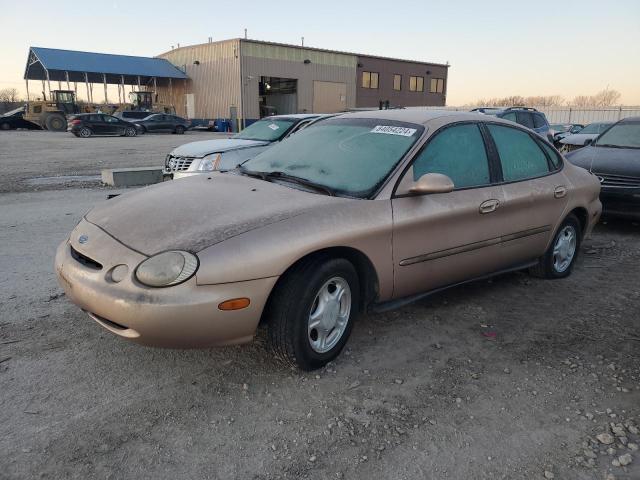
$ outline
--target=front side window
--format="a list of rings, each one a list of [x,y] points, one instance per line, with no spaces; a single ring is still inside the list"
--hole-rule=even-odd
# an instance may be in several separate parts
[[[363,71],[362,74],[362,88],[377,89],[378,87],[379,79],[379,75],[375,72],[371,72]]]
[[[396,74],[394,75],[393,88],[394,90],[399,91],[401,90],[402,80],[402,75]]]
[[[248,170],[265,173],[280,172],[328,187],[336,192],[350,196],[366,198],[381,184],[425,130],[421,125],[384,119],[350,118],[341,118],[337,117],[322,121],[298,132],[286,140],[259,154],[241,165]]]
[[[504,181],[509,182],[527,179],[536,177],[549,173],[549,168],[546,156],[535,140],[526,132],[516,128],[490,124],[487,126],[495,142],[502,167]]]
[[[533,119],[531,114],[527,112],[516,112],[517,123],[518,123],[529,128],[533,129],[534,127]]]
[[[597,139],[596,146],[601,147],[628,148],[639,149],[640,147],[640,121],[618,123],[612,127]]]
[[[248,140],[266,141],[271,142],[276,141],[283,137],[290,129],[294,125],[295,121],[291,119],[275,119],[266,119],[255,122],[246,128],[241,132],[233,136],[233,138]]]
[[[475,124],[465,124],[447,128],[436,135],[419,155],[413,165],[413,176],[416,181],[423,175],[429,173],[438,173],[446,175],[452,180],[456,189],[490,184],[489,165],[484,143],[479,127]]]
[[[430,82],[430,92],[433,93],[443,93],[444,89],[444,79],[442,78],[432,78]]]
[[[547,123],[544,118],[542,114],[541,114],[535,113],[537,114],[533,114],[534,127],[536,128],[540,128],[545,127]]]
[[[410,86],[409,90],[412,91],[419,92],[423,92],[424,90],[424,79],[423,77],[415,76],[410,76]]]

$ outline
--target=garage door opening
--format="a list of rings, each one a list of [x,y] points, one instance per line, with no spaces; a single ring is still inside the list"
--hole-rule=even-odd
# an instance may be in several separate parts
[[[276,77],[271,77],[261,76],[259,85],[260,118],[267,116],[297,113],[297,79],[293,79]]]

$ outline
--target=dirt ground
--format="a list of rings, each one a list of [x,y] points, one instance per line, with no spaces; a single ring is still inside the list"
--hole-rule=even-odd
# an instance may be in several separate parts
[[[98,157],[103,165],[156,165],[171,146],[196,136],[150,136],[139,139],[93,139],[88,142],[45,132],[0,133],[0,165],[11,174],[0,180],[0,357],[0,479],[66,478],[161,479],[301,479],[639,479],[640,467],[640,225],[612,220],[598,226],[592,237],[586,240],[572,277],[548,282],[517,273],[453,289],[390,313],[361,316],[344,353],[326,368],[309,374],[281,367],[266,350],[263,331],[254,343],[240,347],[193,351],[150,349],[126,342],[102,329],[66,299],[56,283],[53,268],[54,250],[89,208],[117,191],[99,188],[24,187],[29,177],[96,173]],[[115,153],[89,151],[85,145],[116,145]],[[137,153],[138,141],[145,142],[145,153]]]

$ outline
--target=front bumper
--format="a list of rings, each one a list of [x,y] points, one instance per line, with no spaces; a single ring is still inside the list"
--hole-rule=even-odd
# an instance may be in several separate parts
[[[612,188],[603,186],[601,190],[600,197],[603,207],[603,214],[613,216],[635,219],[640,219],[640,188]]]
[[[63,242],[58,248],[55,260],[55,267],[58,279],[68,298],[86,312],[99,324],[116,335],[144,345],[174,348],[193,348],[236,344],[248,342],[253,338],[265,304],[278,277],[215,285],[197,285],[197,274],[185,283],[168,288],[149,288],[137,282],[134,275],[135,267],[147,257],[122,245],[97,227],[84,220],[74,230],[69,240]],[[220,311],[217,306],[223,301],[239,297],[248,297],[252,303],[242,310]],[[116,283],[111,278],[111,271],[117,265],[127,265],[128,273],[122,281]],[[72,255],[72,247],[80,254],[96,261],[102,268],[82,263]],[[85,244],[79,244],[79,236],[89,237]]]

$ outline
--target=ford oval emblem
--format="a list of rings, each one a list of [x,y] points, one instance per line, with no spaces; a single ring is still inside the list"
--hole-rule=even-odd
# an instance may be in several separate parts
[[[85,244],[88,242],[89,238],[87,235],[84,234],[79,236],[78,241],[81,244]]]

